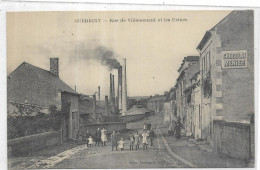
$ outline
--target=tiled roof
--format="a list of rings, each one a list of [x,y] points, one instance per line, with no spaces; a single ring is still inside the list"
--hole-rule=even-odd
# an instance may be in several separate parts
[[[22,102],[22,104],[25,100],[29,103],[35,104],[46,105],[54,104],[56,99],[55,99],[58,91],[65,91],[75,93],[75,91],[64,82],[57,76],[49,71],[43,69],[32,65],[24,61],[20,66],[15,69],[8,77],[7,82],[8,93],[7,94],[9,101]]]
[[[26,62],[23,62],[20,66],[9,75],[9,77],[12,77],[15,72],[20,70],[19,69],[19,68],[22,69],[22,67],[26,67],[28,68],[37,75],[38,78],[48,82],[54,87],[58,90],[70,92],[75,92],[75,91],[59,78],[54,74],[49,71],[43,69],[32,65]]]

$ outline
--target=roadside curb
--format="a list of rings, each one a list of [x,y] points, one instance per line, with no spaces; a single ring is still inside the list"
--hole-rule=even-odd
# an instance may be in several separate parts
[[[80,151],[84,149],[88,148],[86,144],[84,145],[83,145],[67,150],[56,155],[40,161],[35,163],[35,164],[27,168],[33,169],[36,168],[49,168],[64,160],[65,159],[69,158],[70,157]]]
[[[162,141],[163,141],[166,148],[167,152],[180,161],[186,165],[192,168],[196,168],[198,167],[194,164],[182,158],[178,155],[174,153],[168,144],[168,143],[163,136],[160,129],[159,130],[159,125],[158,127],[158,131],[162,139]]]

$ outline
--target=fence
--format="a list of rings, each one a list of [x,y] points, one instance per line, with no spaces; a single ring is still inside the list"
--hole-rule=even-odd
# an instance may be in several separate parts
[[[23,137],[8,140],[8,156],[14,156],[27,154],[38,149],[50,146],[52,146],[63,143],[62,142],[61,133],[61,131],[51,131],[53,132],[48,132],[34,135]]]
[[[253,124],[247,124],[230,122],[226,122],[222,120],[215,120],[213,123],[214,128],[213,129],[213,141],[212,141],[215,148],[218,152],[223,153],[229,156],[236,158],[244,159],[248,160],[255,156],[251,153],[254,153],[254,139],[252,140],[251,132],[253,128]]]

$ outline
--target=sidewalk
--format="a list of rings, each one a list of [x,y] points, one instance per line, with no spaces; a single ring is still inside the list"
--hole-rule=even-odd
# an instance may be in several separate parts
[[[197,167],[202,168],[244,168],[250,166],[245,162],[247,161],[231,158],[227,156],[218,154],[218,153],[212,149],[210,145],[205,142],[195,142],[197,143],[187,140],[189,139],[182,139],[178,140],[173,136],[168,136],[167,133],[167,128],[160,128],[161,131],[165,139],[170,147],[174,153],[178,155],[182,158],[196,165]]]
[[[15,157],[9,157],[8,160],[8,165],[9,169],[25,169],[30,166],[34,165],[35,163],[39,162],[48,158],[56,155],[70,149],[86,144],[85,143],[84,141],[66,141],[68,142],[61,144],[63,145],[58,145],[50,147],[43,148],[38,150],[34,152],[32,152],[28,155],[22,155]]]

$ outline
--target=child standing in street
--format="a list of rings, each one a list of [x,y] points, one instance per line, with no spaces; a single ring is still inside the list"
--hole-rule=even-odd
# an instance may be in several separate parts
[[[90,148],[92,147],[94,142],[93,143],[93,139],[92,136],[89,136],[88,140],[88,144]]]
[[[147,150],[148,142],[148,137],[149,135],[146,131],[145,129],[142,135],[142,136],[143,150]]]
[[[131,132],[130,135],[130,150],[133,150],[133,148],[135,140],[134,136]]]
[[[118,143],[118,148],[121,149],[122,152],[124,150],[124,146],[125,142],[122,137],[121,139]]]
[[[135,148],[136,150],[139,149],[140,139],[140,137],[137,130],[134,136],[135,141],[134,142]]]

